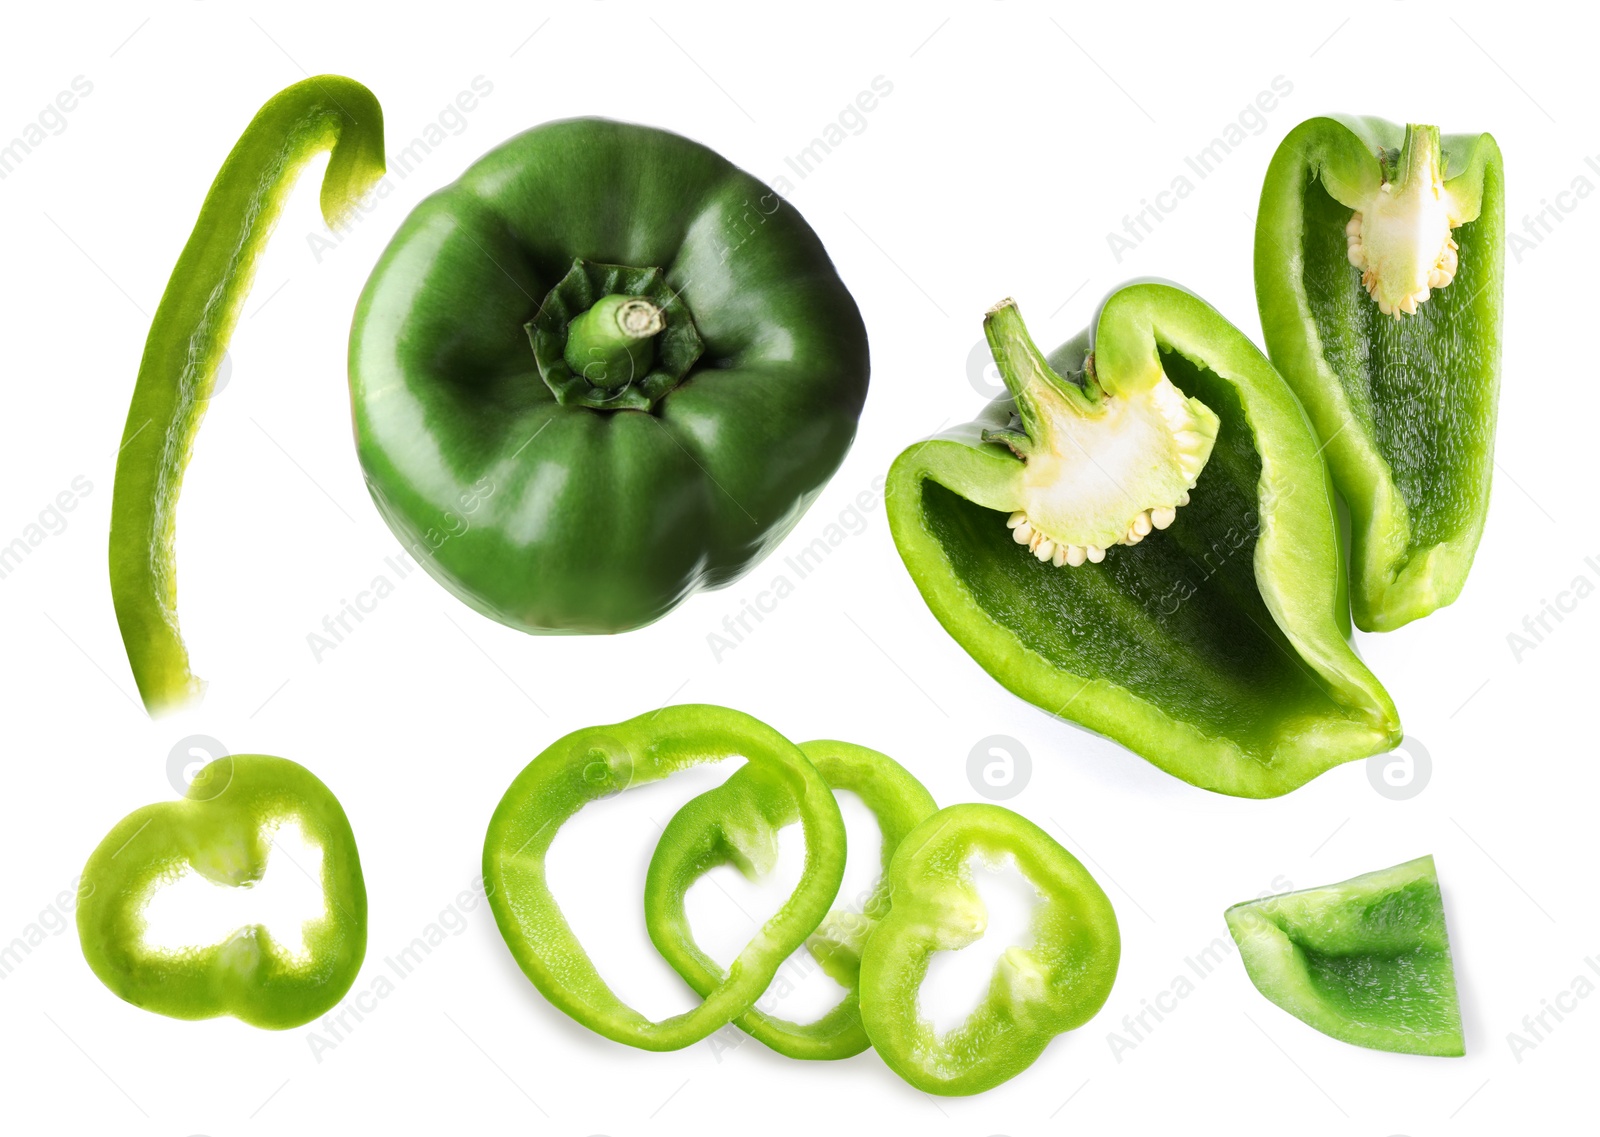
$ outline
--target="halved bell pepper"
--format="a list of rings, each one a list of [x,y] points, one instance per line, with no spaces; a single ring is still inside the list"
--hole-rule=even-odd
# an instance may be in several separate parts
[[[1400,723],[1388,694],[1352,650],[1333,494],[1311,425],[1290,390],[1255,346],[1204,301],[1175,286],[1143,282],[1118,289],[1105,302],[1093,327],[1046,358],[1034,345],[1009,301],[990,313],[985,327],[1009,393],[990,404],[978,421],[906,449],[890,469],[886,497],[891,532],[908,571],[939,622],[991,675],[1024,700],[1122,743],[1173,775],[1206,789],[1252,798],[1284,794],[1337,764],[1387,750],[1401,739]]]
[[[1432,856],[1424,857],[1340,883],[1236,905],[1226,910],[1226,920],[1252,984],[1268,999],[1312,1027],[1339,1040],[1375,1049],[1436,1056],[1464,1055],[1461,1018],[1441,895]]]
[[[739,1027],[780,1054],[799,1059],[842,1059],[861,1052],[870,1045],[860,1017],[858,983],[862,945],[893,903],[887,869],[902,838],[938,808],[929,792],[902,766],[877,751],[845,742],[825,740],[804,743],[799,747],[833,790],[854,792],[874,815],[882,835],[881,856],[884,871],[859,909],[833,908],[806,941],[806,948],[825,972],[849,992],[834,1008],[813,1022],[800,1024],[754,1008],[735,1021]],[[714,866],[731,863],[753,880],[776,865],[778,830],[799,820],[799,805],[790,786],[755,765],[745,765],[720,785],[687,802],[665,827],[649,866],[645,896],[647,926],[654,945],[674,968],[703,997],[724,979],[724,969],[695,942],[684,904],[690,886]]]
[[[861,1018],[874,1047],[888,1065],[919,1090],[940,1095],[973,1095],[992,1088],[1031,1066],[1055,1036],[1089,1021],[1109,997],[1120,961],[1120,936],[1115,913],[1103,890],[1079,861],[1030,821],[1001,806],[964,803],[941,810],[925,820],[902,840],[888,871],[893,906],[870,932],[860,959]],[[982,1002],[958,1028],[940,1036],[918,1006],[918,992],[935,952],[965,948],[983,936],[988,912],[973,882],[971,862],[974,856],[995,864],[1009,859],[1038,892],[1030,943],[1006,948]]]
[[[561,1011],[605,1037],[647,1050],[676,1050],[700,1040],[749,1011],[789,955],[801,946],[825,917],[841,882],[845,861],[845,833],[837,800],[805,754],[772,728],[741,712],[714,706],[681,705],[646,713],[624,723],[578,730],[552,743],[515,778],[492,815],[482,852],[485,887],[500,932],[517,963],[542,994]],[[692,1010],[656,1023],[623,1002],[605,983],[577,939],[549,888],[544,860],[560,827],[588,803],[667,776],[685,767],[739,756],[745,758],[746,784],[762,786],[761,801],[792,801],[805,837],[805,865],[796,889],[740,954],[726,974],[707,986],[704,1001]]]
[[[183,800],[146,805],[120,821],[97,847],[84,868],[76,922],[84,956],[98,978],[119,997],[146,1010],[185,1020],[230,1015],[259,1028],[286,1029],[312,1021],[335,1005],[351,987],[365,955],[368,900],[350,822],[332,791],[309,771],[290,760],[264,755],[233,755],[214,760],[198,771]],[[298,944],[279,940],[260,924],[243,925],[218,944],[181,946],[149,943],[146,915],[154,894],[193,873],[214,885],[247,890],[265,877],[278,832],[287,824],[297,825],[305,841],[319,848],[324,914],[301,925]],[[314,871],[303,864],[280,863],[272,871],[288,874]]]
[[[1365,631],[1388,631],[1455,601],[1463,586],[1483,529],[1489,500],[1500,368],[1504,249],[1504,174],[1500,151],[1491,135],[1442,135],[1434,126],[1400,126],[1373,118],[1322,118],[1307,120],[1288,134],[1271,161],[1262,190],[1254,247],[1257,297],[1268,354],[1304,404],[1320,437],[1337,487],[1350,509],[1353,552],[1349,578],[1355,623]]]
[[[792,205],[706,147],[664,131],[594,118],[540,125],[503,143],[413,210],[385,251],[361,295],[350,337],[349,370],[356,443],[371,495],[388,523],[425,568],[458,597],[492,619],[529,632],[618,632],[650,623],[696,590],[732,583],[776,546],[818,494],[849,448],[868,387],[868,347],[860,314],[815,234]]]

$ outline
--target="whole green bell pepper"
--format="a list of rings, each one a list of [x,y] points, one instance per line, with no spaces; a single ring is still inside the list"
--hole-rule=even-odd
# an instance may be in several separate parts
[[[1464,1049],[1460,1012],[1441,895],[1432,856],[1424,857],[1340,883],[1236,905],[1226,910],[1226,921],[1252,983],[1269,1000],[1322,1033],[1345,1042],[1374,1049],[1437,1056],[1462,1056]]]
[[[902,840],[888,871],[893,906],[872,930],[860,957],[861,1018],[874,1047],[888,1065],[919,1090],[940,1095],[968,1095],[991,1089],[1030,1066],[1056,1035],[1087,1023],[1109,998],[1120,960],[1120,936],[1114,909],[1096,881],[1073,856],[1030,821],[1001,806],[963,803],[932,814]],[[1001,957],[984,1000],[958,1028],[939,1036],[919,1008],[917,995],[934,952],[964,948],[982,937],[988,913],[973,883],[971,861],[975,856],[992,863],[1011,859],[1038,892],[1030,944],[1009,947]]]
[[[700,1040],[749,1011],[784,962],[823,920],[841,882],[845,861],[845,835],[838,804],[821,775],[801,751],[773,729],[741,712],[713,706],[682,705],[664,708],[618,724],[578,730],[554,742],[517,776],[495,810],[484,842],[483,867],[486,890],[500,932],[517,963],[542,994],[561,1011],[605,1037],[647,1050],[676,1050]],[[738,756],[746,758],[747,782],[777,786],[797,810],[805,841],[805,865],[795,890],[693,1010],[655,1023],[621,1001],[603,980],[578,941],[549,888],[544,860],[559,828],[589,802],[668,776],[684,767]]]
[[[1455,601],[1464,584],[1484,526],[1490,493],[1500,364],[1504,255],[1504,178],[1501,154],[1491,135],[1441,135],[1435,126],[1400,126],[1372,118],[1313,118],[1292,130],[1274,155],[1263,186],[1254,244],[1257,297],[1268,353],[1309,412],[1352,520],[1351,600],[1356,624],[1367,631],[1391,630]]]
[[[477,611],[527,632],[617,632],[652,622],[697,589],[728,585],[774,548],[818,494],[849,448],[868,386],[868,345],[860,314],[812,229],[778,194],[704,147],[668,132],[595,118],[539,126],[500,145],[415,209],[384,252],[361,297],[350,339],[350,384],[357,446],[370,491],[384,518],[432,575]]]
[[[318,154],[330,152],[319,199],[326,223],[336,227],[384,173],[382,112],[376,98],[361,84],[340,76],[322,75],[294,84],[273,97],[257,112],[217,174],[151,323],[118,455],[113,493],[109,555],[112,598],[129,661],[144,704],[154,714],[198,697],[204,684],[193,675],[178,623],[174,544],[176,512],[183,475],[222,360],[254,278],[255,267],[302,167]]]
[[[209,762],[190,783],[185,800],[147,805],[120,821],[93,852],[84,869],[77,924],[83,955],[98,978],[120,998],[145,1009],[182,1020],[230,1015],[259,1028],[288,1029],[309,1022],[333,1007],[352,985],[365,955],[367,898],[353,831],[336,797],[311,771],[285,759],[263,755],[232,755]],[[155,893],[192,873],[217,886],[249,889],[264,878],[278,830],[291,822],[320,850],[324,915],[301,925],[299,945],[281,942],[259,923],[240,928],[221,943],[177,948],[148,942],[146,912]],[[274,872],[311,872],[303,865],[280,865]]]
[[[1351,649],[1333,493],[1309,423],[1288,387],[1248,339],[1199,298],[1170,284],[1145,283],[1121,287],[1106,300],[1093,327],[1046,358],[1033,345],[1009,301],[990,313],[985,325],[1009,394],[991,403],[978,421],[904,450],[890,471],[885,495],[890,529],[908,571],[939,622],[991,675],[1024,700],[1120,742],[1173,775],[1206,789],[1252,798],[1284,794],[1337,764],[1384,751],[1400,741],[1400,725],[1389,695]]]
[[[799,745],[832,790],[855,793],[873,814],[882,834],[881,855],[884,870],[859,910],[833,909],[806,941],[806,948],[824,971],[849,993],[815,1022],[800,1024],[754,1008],[735,1021],[739,1027],[777,1052],[796,1059],[842,1059],[861,1052],[870,1045],[860,1018],[858,984],[861,946],[892,905],[887,869],[902,838],[938,808],[928,791],[902,766],[877,751],[845,742],[822,740]],[[649,866],[645,895],[647,926],[653,943],[669,963],[703,997],[723,979],[723,970],[694,940],[684,903],[691,884],[717,865],[732,864],[753,880],[777,864],[777,830],[798,820],[800,807],[789,786],[755,765],[746,765],[718,786],[685,804],[665,827]]]

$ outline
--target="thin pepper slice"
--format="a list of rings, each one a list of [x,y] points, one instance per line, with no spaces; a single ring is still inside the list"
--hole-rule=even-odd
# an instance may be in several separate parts
[[[876,750],[840,741],[820,740],[801,744],[801,748],[831,788],[856,793],[880,824],[883,872],[859,906],[832,909],[805,945],[822,969],[849,993],[815,1022],[800,1024],[754,1008],[735,1021],[739,1027],[778,1053],[797,1059],[841,1059],[857,1054],[871,1046],[860,1018],[858,987],[861,946],[892,906],[887,869],[903,837],[938,808],[929,792],[902,766]],[[645,896],[647,928],[659,952],[698,993],[705,996],[723,979],[724,971],[694,940],[684,902],[692,883],[716,865],[732,864],[753,880],[777,864],[777,830],[798,820],[800,807],[787,784],[748,764],[719,786],[686,803],[664,829],[649,868]]]
[[[874,1047],[889,1066],[919,1090],[942,1095],[970,1095],[993,1088],[1030,1066],[1056,1035],[1087,1023],[1109,998],[1120,960],[1120,934],[1112,904],[1089,872],[1043,830],[1007,808],[988,804],[950,806],[926,819],[902,841],[888,872],[894,905],[874,929],[861,955],[860,1002],[863,1022]],[[964,948],[982,937],[988,913],[973,883],[971,860],[976,856],[991,862],[1011,859],[1039,893],[1029,944],[1009,947],[999,961],[986,996],[961,1026],[941,1036],[920,1012],[917,995],[934,952]]]
[[[1461,1018],[1441,894],[1432,856],[1426,856],[1340,883],[1234,905],[1224,914],[1251,982],[1269,1000],[1322,1033],[1351,1044],[1381,1050],[1437,1056],[1464,1055]]]
[[[1253,343],[1203,300],[1173,285],[1138,282],[1108,296],[1090,329],[1043,358],[1016,319],[994,330],[1006,307],[991,312],[987,327],[1009,390],[971,423],[906,448],[891,467],[885,492],[888,521],[898,552],[925,602],[944,628],[994,679],[1036,706],[1112,738],[1178,778],[1216,792],[1252,797],[1283,795],[1336,765],[1390,749],[1402,738],[1394,702],[1351,648],[1335,499],[1315,436],[1292,392]],[[1092,466],[1074,470],[1083,480],[1032,482],[1046,433],[1031,426],[1026,407],[1045,386],[1086,391],[1154,405],[1119,424],[1108,415]],[[1105,519],[1126,534],[1117,545],[1086,548],[1081,542]],[[1023,544],[1021,514],[1048,521]],[[1141,457],[1162,469],[1134,477]],[[1181,429],[1163,433],[1166,406]]]
[[[326,223],[335,227],[384,173],[382,114],[376,98],[363,85],[338,75],[322,75],[291,85],[264,104],[234,146],[214,180],[152,320],[119,451],[113,494],[109,558],[113,602],[134,677],[147,710],[154,714],[179,706],[201,694],[204,684],[192,674],[178,622],[174,549],[175,516],[184,471],[231,335],[253,281],[256,264],[302,167],[320,152],[331,152],[319,199]]]
[[[183,1020],[230,1015],[261,1029],[285,1029],[303,1025],[331,1009],[350,988],[365,956],[368,902],[357,849],[349,822],[334,793],[307,769],[287,759],[264,755],[232,755],[208,763],[191,782],[184,800],[148,805],[128,815],[100,842],[83,871],[77,924],[83,955],[98,978],[119,997],[143,1009]],[[177,947],[149,943],[147,910],[156,892],[192,874],[220,887],[250,889],[266,876],[278,831],[291,823],[320,851],[324,914],[301,925],[299,944],[281,942],[259,923],[240,927],[219,944]],[[306,865],[278,864],[273,873],[312,872]]]
[[[1500,150],[1491,135],[1441,135],[1435,126],[1393,124],[1374,118],[1318,117],[1296,126],[1275,152],[1263,185],[1255,239],[1256,292],[1268,354],[1304,405],[1324,447],[1335,484],[1351,511],[1350,593],[1355,623],[1365,631],[1391,630],[1455,601],[1465,582],[1484,526],[1490,493],[1500,368],[1504,261],[1504,172]]]
[[[490,820],[482,859],[487,893],[499,930],[517,963],[542,994],[561,1011],[605,1037],[646,1050],[676,1050],[700,1040],[749,1011],[784,962],[822,922],[841,882],[845,860],[845,835],[838,805],[822,776],[801,751],[772,728],[741,712],[707,705],[680,705],[648,713],[616,725],[585,728],[559,739],[538,756],[512,782]],[[777,783],[796,804],[805,842],[805,865],[797,887],[694,1010],[654,1022],[623,1002],[604,981],[578,941],[548,886],[545,860],[559,827],[590,802],[667,776],[688,766],[736,756],[744,757],[752,779]]]

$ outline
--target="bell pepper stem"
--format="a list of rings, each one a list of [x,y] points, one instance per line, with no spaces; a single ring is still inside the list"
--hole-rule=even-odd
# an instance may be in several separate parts
[[[1047,440],[1052,411],[1065,410],[1079,417],[1095,417],[1104,412],[1103,393],[1090,368],[1075,376],[1062,376],[1055,371],[1029,334],[1014,300],[1007,298],[993,307],[985,316],[984,331],[1003,381],[1014,400],[1026,434],[1035,444]],[[1013,439],[1000,439],[1016,449]]]
[[[1408,124],[1405,129],[1404,140],[1398,152],[1386,152],[1383,157],[1385,181],[1395,183],[1397,192],[1418,181],[1424,181],[1430,184],[1436,179],[1443,181],[1447,175],[1441,151],[1440,129],[1435,125]]]
[[[648,373],[654,361],[654,337],[666,328],[665,311],[648,298],[613,294],[601,298],[590,308],[573,319],[569,326],[564,358],[569,367],[595,387],[610,390],[623,387]]]
[[[255,266],[300,171],[314,155],[331,150],[319,201],[326,222],[335,227],[384,174],[382,110],[369,89],[347,78],[324,74],[290,86],[265,103],[236,143],[211,186],[194,229],[179,258],[151,324],[119,451],[113,493],[109,556],[113,602],[134,677],[147,710],[154,714],[182,705],[202,693],[203,683],[193,675],[178,623],[174,555],[175,516],[184,471],[220,365],[253,280]]]

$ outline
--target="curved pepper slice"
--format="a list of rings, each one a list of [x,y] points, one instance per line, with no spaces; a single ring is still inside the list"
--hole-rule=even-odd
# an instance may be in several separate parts
[[[883,872],[859,911],[835,908],[805,944],[824,971],[850,993],[814,1023],[798,1024],[754,1008],[735,1021],[742,1029],[780,1054],[799,1059],[841,1059],[862,1052],[870,1045],[860,1019],[858,985],[861,946],[892,904],[886,870],[902,838],[938,808],[929,792],[903,767],[878,751],[844,742],[823,740],[803,743],[800,748],[833,790],[855,792],[880,824]],[[666,826],[649,867],[645,897],[648,930],[657,949],[697,992],[706,996],[723,978],[723,968],[694,942],[684,900],[692,883],[716,865],[733,864],[750,879],[770,871],[777,862],[777,831],[799,819],[799,805],[787,784],[748,764],[719,786],[686,803]]]
[[[770,727],[738,711],[706,705],[680,705],[645,714],[622,723],[579,730],[556,741],[529,764],[510,785],[490,820],[482,858],[486,891],[501,934],[522,970],[551,1004],[607,1038],[648,1050],[674,1050],[697,1042],[748,1011],[771,982],[779,967],[822,921],[843,877],[846,840],[839,808],[825,781],[800,750]],[[657,1023],[620,1001],[605,983],[573,933],[548,886],[544,860],[559,828],[589,802],[664,777],[687,766],[741,755],[760,781],[777,783],[797,806],[805,843],[805,865],[797,887],[695,1009]]]
[[[1234,905],[1224,914],[1252,984],[1270,1001],[1319,1031],[1344,1042],[1373,1049],[1438,1056],[1464,1055],[1461,1019],[1441,895],[1432,856],[1425,857],[1336,884]]]
[[[1396,711],[1386,691],[1350,648],[1334,499],[1314,435],[1291,391],[1249,340],[1202,300],[1174,286],[1148,283],[1123,287],[1107,298],[1093,328],[1042,360],[1018,322],[996,343],[1002,374],[1015,392],[1046,380],[1040,364],[1064,385],[1091,375],[1103,391],[1136,395],[1169,385],[1179,394],[1178,450],[1152,441],[1148,455],[1181,475],[1204,441],[1209,452],[1191,492],[1123,544],[1045,563],[1007,528],[1029,474],[1014,434],[1032,435],[1011,394],[992,403],[977,422],[905,449],[890,470],[886,498],[891,532],[908,571],[939,622],[997,681],[1041,708],[1112,738],[1174,775],[1200,787],[1250,798],[1284,794],[1337,764],[1385,751],[1402,737]],[[1101,514],[1147,509],[1156,499],[1096,491]],[[1112,442],[1103,451],[1138,469]],[[1126,435],[1140,446],[1159,431]],[[1163,493],[1185,484],[1168,480],[1154,488]]]
[[[432,576],[476,611],[526,632],[611,633],[647,625],[697,590],[729,585],[772,550],[803,514],[845,457],[869,386],[868,340],[858,309],[813,230],[781,196],[706,147],[666,131],[593,118],[547,123],[504,142],[415,209],[399,229],[366,283],[351,330],[349,372],[356,443],[369,490],[385,520]]]
[[[873,930],[861,955],[860,1000],[863,1023],[874,1047],[888,1065],[920,1091],[944,1095],[967,1095],[991,1089],[1030,1066],[1056,1035],[1087,1023],[1109,998],[1120,960],[1120,934],[1112,904],[1089,872],[1043,830],[1011,810],[988,804],[963,804],[946,808],[926,819],[902,841],[888,872],[894,905]],[[999,961],[986,997],[962,1025],[942,1036],[919,1011],[917,996],[934,952],[964,948],[982,937],[988,913],[973,883],[970,861],[976,856],[992,862],[1010,858],[1039,893],[1030,943],[1009,947]]]
[[[195,777],[184,800],[147,805],[120,821],[98,846],[86,864],[76,924],[85,958],[99,979],[120,998],[147,1010],[183,1020],[230,1015],[259,1028],[287,1029],[309,1022],[333,1007],[352,985],[366,952],[367,898],[356,845],[348,819],[334,794],[307,769],[286,759],[263,755],[236,755],[211,761]],[[259,923],[241,927],[220,944],[180,947],[150,944],[146,914],[155,893],[193,874],[217,886],[249,889],[265,877],[279,829],[296,824],[306,840],[320,849],[324,915],[301,925],[299,945],[278,941]],[[276,864],[273,873],[312,872],[306,865]]]
[[[384,173],[382,114],[376,98],[361,83],[325,74],[291,85],[263,105],[229,154],[207,194],[194,229],[179,258],[151,324],[119,451],[113,493],[109,557],[112,594],[121,633],[142,699],[151,714],[167,710],[200,695],[204,684],[192,674],[178,622],[174,548],[175,517],[183,475],[224,354],[254,277],[255,267],[302,167],[319,153],[331,151],[319,198],[325,220],[334,227]]]
[[[1292,130],[1274,155],[1263,185],[1255,239],[1255,281],[1265,341],[1271,359],[1303,403],[1323,443],[1335,484],[1352,512],[1351,598],[1355,621],[1364,631],[1388,631],[1453,602],[1464,585],[1482,532],[1489,501],[1500,367],[1504,255],[1504,177],[1501,153],[1490,134],[1441,136],[1436,127],[1392,124],[1375,118],[1313,118]]]

